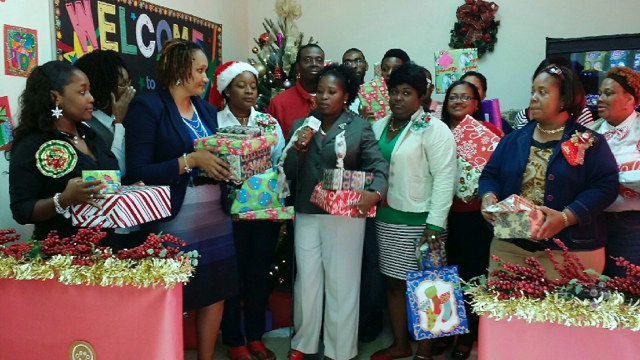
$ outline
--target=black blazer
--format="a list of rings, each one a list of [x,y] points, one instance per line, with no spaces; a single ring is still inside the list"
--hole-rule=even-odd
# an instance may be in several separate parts
[[[322,139],[318,131],[307,146],[308,151],[300,152],[291,146],[284,164],[285,175],[295,184],[295,212],[314,214],[327,214],[324,210],[310,202],[311,195],[315,187],[322,179],[325,169],[335,169],[337,157],[335,150],[335,137],[344,130],[347,147],[346,156],[344,160],[344,168],[348,170],[358,170],[374,173],[374,179],[368,190],[381,192],[382,197],[386,196],[388,185],[388,164],[381,154],[378,143],[369,122],[344,110],[342,114]],[[290,140],[294,133],[303,124],[304,118],[294,121],[289,137]]]
[[[174,218],[179,212],[183,203],[190,175],[186,173],[180,175],[178,159],[185,153],[190,153],[194,151],[194,145],[173,99],[171,95],[167,90],[159,89],[143,95],[135,97],[131,102],[123,123],[126,129],[125,142],[126,165],[128,178],[133,182],[142,181],[147,185],[170,185],[172,213],[171,217],[160,220],[168,221]],[[198,97],[191,97],[191,100],[204,123],[215,133],[218,127],[217,120],[217,111],[213,106]],[[228,213],[228,205],[226,199],[226,186],[221,186],[221,196],[223,209]]]

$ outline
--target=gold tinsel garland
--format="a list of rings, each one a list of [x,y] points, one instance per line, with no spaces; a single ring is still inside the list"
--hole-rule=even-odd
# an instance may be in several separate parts
[[[640,301],[630,304],[625,299],[624,295],[618,292],[612,292],[608,300],[604,300],[603,294],[594,299],[580,299],[576,297],[565,298],[557,293],[549,294],[541,299],[523,297],[516,299],[498,300],[497,295],[488,294],[483,287],[473,287],[464,292],[473,296],[471,303],[474,313],[498,320],[514,317],[524,320],[528,323],[535,322],[549,322],[568,326],[589,327],[601,327],[607,329],[629,329],[633,331],[640,330]]]
[[[150,258],[139,260],[126,259],[122,260],[114,257],[104,258],[96,257],[92,266],[78,265],[72,265],[73,257],[65,255],[56,255],[45,260],[39,259],[27,261],[17,260],[12,257],[0,255],[0,278],[6,278],[20,280],[40,280],[55,279],[66,285],[81,285],[116,286],[155,287],[159,285],[169,289],[180,283],[187,283],[195,270],[187,256],[172,259]]]

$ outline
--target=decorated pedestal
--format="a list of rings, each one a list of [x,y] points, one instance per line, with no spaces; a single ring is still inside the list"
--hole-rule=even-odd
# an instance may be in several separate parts
[[[489,279],[483,276],[469,280],[464,292],[472,297],[471,304],[475,313],[481,316],[478,348],[480,360],[510,360],[567,359],[571,360],[596,359],[637,359],[640,348],[640,306],[637,299],[640,295],[640,267],[631,264],[623,258],[614,258],[617,265],[625,268],[626,277],[608,277],[586,268],[575,254],[570,252],[561,241],[554,239],[555,244],[561,249],[561,260],[552,251],[546,252],[559,278],[549,278],[539,260],[533,257],[526,259],[523,265],[504,262],[494,254],[491,259],[498,263],[498,269],[491,271]]]
[[[611,330],[594,327],[572,327],[546,322],[528,323],[524,320],[516,318],[497,320],[481,315],[478,342],[478,360],[536,360],[547,359],[578,360],[599,359],[636,360],[640,351],[640,333],[629,330],[619,329]]]
[[[345,190],[340,190],[336,191],[323,189],[321,183],[318,183],[314,189],[310,200],[311,202],[321,208],[329,214],[343,216],[355,216],[357,212],[356,208],[349,209],[350,206],[360,201],[361,195],[355,191]],[[366,217],[375,217],[376,213],[376,207],[374,206]]]
[[[0,360],[55,359],[183,359],[181,326],[182,322],[182,284],[188,281],[197,262],[195,253],[182,254],[177,247],[163,246],[167,241],[183,247],[184,243],[165,233],[161,237],[151,234],[140,247],[112,254],[111,249],[98,245],[107,233],[89,229],[80,229],[75,237],[60,239],[51,234],[42,241],[15,242],[19,237],[11,230],[0,230],[0,348]]]
[[[117,194],[106,194],[106,199],[98,199],[94,201],[103,207],[99,209],[87,204],[73,206],[71,210],[73,226],[81,227],[125,228],[171,216],[170,190],[168,186],[123,186]]]
[[[79,359],[76,355],[83,351],[94,356],[81,359],[116,359],[120,360],[155,359],[183,359],[182,320],[182,284],[166,290],[162,287],[137,288],[133,286],[111,287],[79,285],[73,286],[63,284],[55,280],[30,280],[0,279],[0,360]]]
[[[390,113],[388,89],[387,88],[384,78],[380,77],[361,85],[358,92],[358,96],[362,106],[366,112],[374,112],[374,122],[384,117]]]

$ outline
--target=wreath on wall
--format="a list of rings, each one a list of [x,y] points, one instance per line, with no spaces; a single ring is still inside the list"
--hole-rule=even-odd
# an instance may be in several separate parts
[[[451,32],[451,37],[449,45],[452,49],[471,48],[476,48],[479,58],[488,51],[493,51],[497,40],[497,34],[500,21],[495,21],[495,15],[498,10],[499,6],[493,2],[489,2],[481,0],[465,0],[465,4],[458,7],[456,14],[457,20]]]

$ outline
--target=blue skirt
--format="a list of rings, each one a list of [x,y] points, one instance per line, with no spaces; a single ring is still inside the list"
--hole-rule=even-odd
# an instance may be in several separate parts
[[[200,256],[194,275],[183,289],[183,307],[184,311],[205,307],[239,294],[238,272],[230,217],[222,211],[220,196],[220,185],[202,185],[187,188],[185,198],[179,214],[171,221],[159,224],[159,231],[170,234],[186,242],[182,250],[187,251],[197,250]]]

